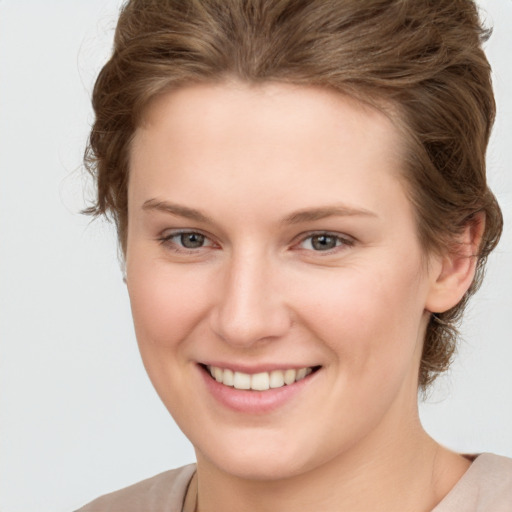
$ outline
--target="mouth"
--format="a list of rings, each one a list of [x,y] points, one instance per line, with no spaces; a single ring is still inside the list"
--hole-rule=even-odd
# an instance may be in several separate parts
[[[320,369],[320,366],[304,367],[296,369],[294,368],[255,373],[251,374],[210,365],[201,365],[212,379],[225,386],[239,390],[258,391],[266,391],[270,389],[276,389],[291,385],[306,378]]]

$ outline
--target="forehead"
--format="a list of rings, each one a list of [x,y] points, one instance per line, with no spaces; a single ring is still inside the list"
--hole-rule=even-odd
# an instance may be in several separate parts
[[[343,128],[350,122],[350,130],[357,136],[361,136],[361,131],[367,132],[370,124],[374,133],[380,132],[396,139],[398,135],[391,119],[382,112],[392,110],[388,108],[380,110],[375,106],[383,102],[364,102],[328,88],[275,82],[277,83],[250,84],[234,80],[220,83],[199,83],[181,87],[156,97],[147,105],[136,133],[149,129],[157,125],[170,127],[174,123],[180,124],[182,128],[204,129],[208,127],[208,123],[220,123],[225,127],[243,126],[246,134],[261,137],[265,132],[270,133],[272,127],[279,130],[285,126],[290,133],[290,125],[295,124],[295,130],[305,130],[308,125],[313,125],[319,136],[326,137],[326,135],[339,136],[343,134]],[[318,130],[320,124],[324,127]]]
[[[349,201],[365,197],[366,207],[381,199],[371,193],[379,186],[382,194],[391,181],[396,183],[401,171],[401,139],[398,131],[388,117],[378,110],[339,93],[321,88],[277,83],[253,86],[237,82],[219,84],[203,84],[180,88],[155,99],[149,106],[133,140],[130,158],[130,194],[151,198],[163,195],[190,194],[190,189],[197,184],[195,194],[199,199],[201,189],[208,190],[210,195],[221,194],[227,184],[241,199],[258,193],[268,198],[297,191],[297,201],[308,200],[303,196],[306,190],[312,202],[342,199]]]

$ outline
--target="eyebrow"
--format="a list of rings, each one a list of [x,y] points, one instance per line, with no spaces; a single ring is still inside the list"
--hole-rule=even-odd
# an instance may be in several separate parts
[[[330,206],[316,208],[306,209],[295,212],[285,217],[283,222],[286,224],[295,224],[315,221],[334,216],[349,217],[357,216],[378,218],[377,214],[371,211],[364,209],[359,209],[336,205]]]
[[[344,206],[335,205],[316,208],[311,208],[297,211],[292,213],[284,218],[282,224],[296,224],[315,221],[334,216],[348,217],[360,216],[378,218],[377,214],[371,211],[364,209],[357,209]],[[203,223],[214,224],[213,220],[199,210],[173,203],[153,198],[145,201],[142,207],[143,210],[152,210],[159,211]]]
[[[181,205],[155,199],[149,199],[143,203],[142,210],[150,210],[159,211],[199,222],[212,224],[213,220],[198,210]]]
[[[286,216],[282,221],[283,224],[299,224],[303,222],[311,222],[329,217],[377,217],[377,214],[369,210],[363,209],[351,208],[335,205],[337,206],[327,206],[319,208],[309,208],[292,213]],[[209,224],[215,224],[212,219],[200,211],[190,207],[155,199],[148,199],[142,206],[142,210],[154,210],[162,212],[192,220]]]

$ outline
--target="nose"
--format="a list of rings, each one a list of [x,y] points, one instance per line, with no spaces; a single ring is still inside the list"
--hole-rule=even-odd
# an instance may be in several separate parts
[[[220,281],[219,293],[211,314],[211,326],[214,332],[227,343],[239,347],[250,347],[259,342],[274,340],[284,335],[290,327],[292,323],[290,312],[285,299],[285,288],[278,268],[270,263],[267,258],[253,254],[240,255],[232,259],[224,268]]]

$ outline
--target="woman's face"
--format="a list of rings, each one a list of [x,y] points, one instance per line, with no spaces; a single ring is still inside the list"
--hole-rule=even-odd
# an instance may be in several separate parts
[[[127,251],[127,280],[138,342],[146,369],[160,397],[196,449],[198,460],[241,477],[272,479],[300,474],[329,462],[400,440],[416,417],[417,375],[428,314],[426,308],[434,279],[417,240],[413,211],[401,181],[401,145],[396,129],[384,115],[333,92],[315,88],[277,84],[254,87],[231,84],[190,86],[163,96],[152,104],[134,139],[131,154]]]

